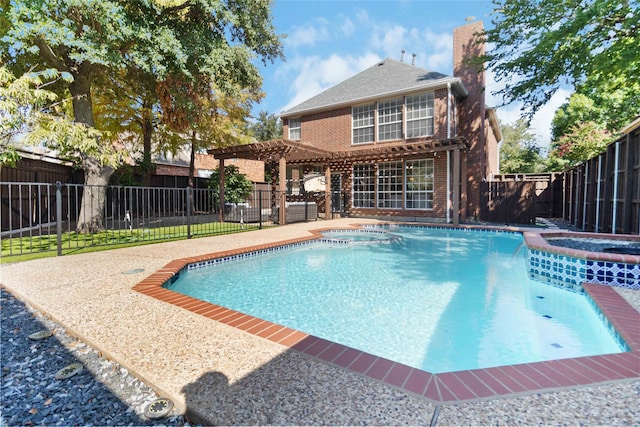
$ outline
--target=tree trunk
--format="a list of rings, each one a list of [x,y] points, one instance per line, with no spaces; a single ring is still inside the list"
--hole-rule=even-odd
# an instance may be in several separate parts
[[[97,157],[82,155],[82,164],[85,174],[85,189],[82,196],[81,206],[76,229],[80,233],[94,233],[104,230],[104,211],[106,195],[106,187],[114,170],[111,166],[105,166]],[[90,127],[95,126],[93,117],[89,75],[90,70],[83,70],[81,65],[79,74],[74,75],[74,81],[68,85],[73,99],[73,109],[75,122],[84,124]]]
[[[106,187],[113,172],[113,168],[102,165],[100,161],[92,157],[87,157],[81,162],[85,173],[85,184],[81,204],[80,212],[76,229],[77,233],[95,233],[104,230],[105,226],[104,219],[104,211],[106,199]]]
[[[153,129],[153,125],[150,110],[145,109],[145,115],[143,118],[142,126],[143,138],[143,162],[142,160],[143,176],[142,185],[146,187],[150,186],[150,179],[152,166],[151,153],[151,145]]]
[[[191,147],[190,157],[189,172],[188,185],[192,190],[194,186],[195,159],[196,143],[196,132],[192,130]],[[190,198],[191,214],[195,214],[195,208],[194,204],[193,191],[190,191]]]

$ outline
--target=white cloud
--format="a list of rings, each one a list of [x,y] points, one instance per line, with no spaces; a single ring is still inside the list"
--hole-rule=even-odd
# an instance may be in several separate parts
[[[357,57],[332,54],[328,57],[324,58],[317,56],[299,57],[284,65],[278,72],[283,79],[289,76],[288,96],[289,100],[279,111],[284,111],[302,102],[335,85],[378,62],[381,58],[372,53],[366,53]]]
[[[346,37],[353,35],[356,29],[356,26],[351,19],[347,17],[343,20],[345,21],[340,25],[341,34]]]
[[[292,33],[287,37],[286,42],[288,46],[297,47],[304,45],[313,45],[317,42],[327,39],[329,35],[327,28],[322,27],[318,28],[311,26],[304,27],[295,27]]]
[[[450,74],[452,66],[452,52],[453,36],[448,33],[437,33],[428,28],[421,29],[415,28],[407,28],[400,25],[387,25],[383,24],[375,26],[370,39],[370,43],[373,50],[384,52],[384,56],[399,60],[402,55],[401,51],[405,49],[404,62],[410,63],[414,61],[412,55],[416,53],[415,65],[422,68]]]

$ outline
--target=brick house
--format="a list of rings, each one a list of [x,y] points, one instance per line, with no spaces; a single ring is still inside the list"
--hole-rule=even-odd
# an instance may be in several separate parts
[[[388,58],[282,113],[284,139],[209,151],[221,162],[238,157],[277,162],[280,172],[279,181],[281,189],[286,187],[290,198],[303,191],[299,180],[314,173],[324,177],[325,188],[323,210],[336,210],[336,203],[344,204],[340,210],[351,216],[451,222],[456,224],[469,216],[478,217],[481,204],[481,183],[497,173],[498,146],[501,136],[495,110],[485,106],[485,74],[465,63],[465,58],[483,54],[484,46],[475,42],[475,34],[483,28],[481,22],[474,22],[454,29],[454,76],[449,76]],[[345,199],[330,195],[346,194]]]

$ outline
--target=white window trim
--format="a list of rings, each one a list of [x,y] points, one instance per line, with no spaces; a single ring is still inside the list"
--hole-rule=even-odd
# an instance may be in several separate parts
[[[290,140],[300,140],[301,138],[301,122],[300,118],[292,118],[288,119],[288,135]],[[292,130],[297,130],[299,135],[296,137],[292,137]],[[297,126],[292,126],[295,124]]]
[[[376,118],[375,122],[376,126],[376,141],[382,142],[398,140],[404,138],[404,134],[405,108],[405,97],[400,98],[396,98],[385,100],[380,101],[376,103]],[[399,101],[400,111],[400,120],[396,120],[390,121],[383,123],[380,119],[380,110],[381,104],[388,103],[396,102]],[[393,125],[395,124],[400,124],[401,127],[400,132],[400,136],[387,139],[380,139],[380,127],[383,126]]]
[[[377,103],[373,103],[371,104],[366,104],[353,106],[351,109],[351,145],[358,145],[374,143],[377,137],[376,130],[376,115]],[[356,126],[354,122],[355,120],[354,110],[363,107],[369,107],[373,116],[372,125],[360,126]],[[358,142],[354,142],[355,129],[365,129],[367,128],[373,128],[373,135],[371,141]]]
[[[404,209],[412,211],[434,211],[435,191],[435,163],[433,159],[429,158],[423,158],[419,159],[406,160],[404,164],[404,177],[403,181],[404,203]],[[413,191],[411,192],[407,190],[408,184],[408,175],[406,172],[407,164],[411,162],[417,162],[420,161],[427,161],[427,167],[431,165],[432,175],[425,175],[425,177],[431,177],[432,190]],[[408,197],[409,193],[424,194],[431,194],[431,207],[412,207],[408,207]]]

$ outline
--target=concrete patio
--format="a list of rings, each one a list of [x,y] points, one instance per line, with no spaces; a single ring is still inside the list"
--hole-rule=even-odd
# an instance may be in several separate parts
[[[313,229],[376,222],[376,220],[348,219],[303,223],[243,233],[156,244],[2,265],[0,283],[11,293],[64,326],[71,333],[125,367],[164,396],[171,398],[179,409],[196,422],[216,424],[279,424],[348,425],[361,424],[394,425],[404,424],[425,425],[432,420],[437,405],[421,397],[296,352],[278,344],[136,292],[132,288],[139,282],[175,259],[304,237]],[[568,388],[504,399],[482,400],[446,405],[439,408],[438,425],[499,424],[541,424],[638,425],[640,421],[640,378],[572,389]],[[640,292],[622,289],[618,292],[636,308],[640,308]],[[139,269],[139,273],[127,274]]]

